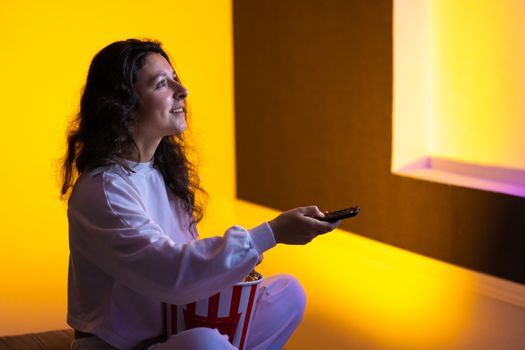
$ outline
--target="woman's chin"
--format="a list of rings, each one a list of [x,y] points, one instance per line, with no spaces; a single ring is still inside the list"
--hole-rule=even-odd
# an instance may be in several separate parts
[[[176,128],[175,127],[173,131],[172,129],[172,135],[179,135],[183,133],[187,130],[187,126],[185,122],[183,125],[177,125]]]

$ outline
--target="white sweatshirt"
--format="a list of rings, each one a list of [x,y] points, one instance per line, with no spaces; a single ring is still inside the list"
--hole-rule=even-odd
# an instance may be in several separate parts
[[[189,229],[189,216],[180,206],[178,201],[167,189],[161,174],[151,163],[130,163],[135,173],[129,173],[118,165],[102,168],[83,174],[77,182],[70,198],[68,211],[70,255],[68,289],[68,324],[78,330],[94,334],[113,346],[123,349],[140,348],[144,341],[160,336],[165,332],[163,302],[174,304],[184,304],[208,297],[242,280],[256,265],[259,255],[276,244],[271,228],[265,223],[249,231],[238,226],[230,227],[223,236],[196,240]]]

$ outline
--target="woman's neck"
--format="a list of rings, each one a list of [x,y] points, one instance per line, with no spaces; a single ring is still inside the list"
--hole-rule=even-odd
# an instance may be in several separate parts
[[[144,163],[153,160],[155,153],[157,148],[160,143],[160,140],[148,142],[141,141],[139,140],[135,140],[136,147],[132,147],[129,153],[123,156],[123,158],[136,162]]]

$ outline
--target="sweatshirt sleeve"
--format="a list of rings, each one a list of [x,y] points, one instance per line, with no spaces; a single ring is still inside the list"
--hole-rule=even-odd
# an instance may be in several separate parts
[[[93,181],[88,181],[80,185],[73,193],[69,201],[68,216],[70,228],[70,246],[71,254],[79,254],[106,273],[133,290],[164,302],[175,304],[183,304],[205,298],[242,280],[256,265],[259,255],[276,244],[272,231],[268,223],[264,223],[250,230],[237,226],[230,227],[222,236],[201,239],[182,244],[174,241],[153,221],[144,208],[134,188],[121,179],[112,179],[106,174],[101,174]]]

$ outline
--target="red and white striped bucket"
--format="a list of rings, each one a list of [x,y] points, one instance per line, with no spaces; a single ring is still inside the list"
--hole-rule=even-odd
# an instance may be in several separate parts
[[[245,282],[238,283],[232,287],[214,295],[206,299],[184,305],[167,305],[167,332],[168,336],[189,329],[200,327],[216,328],[220,333],[229,337],[230,342],[241,350],[244,348],[253,314],[258,292],[259,283],[264,279],[261,278],[255,281]]]

